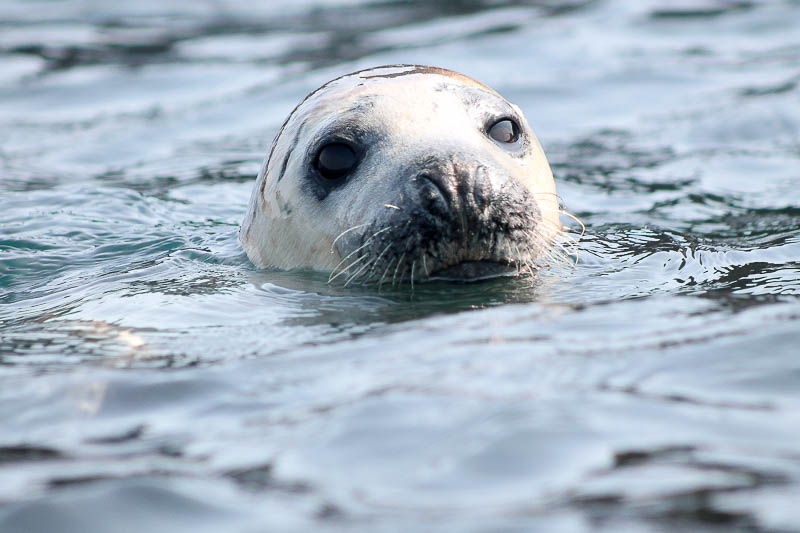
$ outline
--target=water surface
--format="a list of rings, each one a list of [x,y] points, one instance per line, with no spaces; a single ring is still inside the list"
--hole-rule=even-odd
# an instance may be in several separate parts
[[[13,532],[144,531],[615,531],[797,531],[800,523],[800,82],[800,5],[796,1],[382,2],[303,0],[281,10],[241,1],[112,3],[87,0],[43,1],[3,0],[0,14],[0,530]],[[523,109],[550,157],[563,203],[587,225],[574,267],[551,268],[535,280],[501,280],[467,285],[437,284],[382,290],[328,284],[324,274],[258,271],[245,258],[235,237],[258,167],[284,117],[306,93],[343,72],[389,63],[428,63],[464,72],[495,88]]]

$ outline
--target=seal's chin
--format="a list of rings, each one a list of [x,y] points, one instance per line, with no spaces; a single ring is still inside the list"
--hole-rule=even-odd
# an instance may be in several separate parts
[[[514,266],[507,263],[502,263],[487,261],[465,261],[434,272],[426,279],[431,280],[464,281],[476,281],[505,276],[513,276],[518,274],[518,269]]]

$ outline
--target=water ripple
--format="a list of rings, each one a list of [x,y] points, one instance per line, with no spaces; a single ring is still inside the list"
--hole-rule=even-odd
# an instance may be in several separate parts
[[[120,3],[70,0],[35,9],[20,0],[0,4],[0,442],[0,530],[19,531],[247,531],[793,531],[798,524],[798,457],[800,278],[800,121],[796,1],[554,2],[300,0],[281,9],[236,0]],[[343,287],[320,273],[259,271],[246,260],[236,237],[254,177],[284,117],[308,91],[349,70],[397,62],[437,64],[463,71],[495,87],[525,111],[549,155],[564,205],[587,225],[573,264],[551,265],[533,279],[501,279],[472,284],[433,283],[391,288]]]

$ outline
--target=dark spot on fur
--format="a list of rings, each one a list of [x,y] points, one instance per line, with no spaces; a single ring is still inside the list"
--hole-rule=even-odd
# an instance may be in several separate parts
[[[284,175],[288,164],[289,159],[293,151],[296,146],[303,131],[305,126],[305,122],[299,126],[295,135],[292,141],[282,162],[281,169],[279,173],[276,181],[280,182]]]

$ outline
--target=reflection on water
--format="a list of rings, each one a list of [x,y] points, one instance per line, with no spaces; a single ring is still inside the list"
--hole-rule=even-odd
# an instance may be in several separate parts
[[[800,49],[797,2],[532,1],[528,2],[301,0],[281,8],[238,1],[113,3],[85,0],[38,2],[0,1],[0,530],[7,531],[387,531],[794,531],[800,521],[799,400],[800,186]],[[553,266],[535,280],[501,279],[475,284],[427,283],[409,287],[344,287],[315,272],[259,272],[247,262],[235,236],[261,161],[284,117],[305,94],[332,77],[364,67],[398,62],[432,64],[459,70],[493,86],[524,110],[549,155],[564,204],[588,226],[573,266]]]

